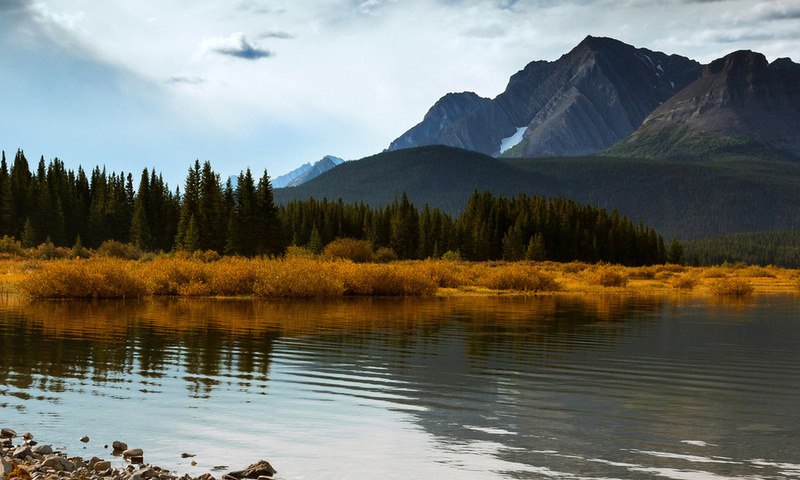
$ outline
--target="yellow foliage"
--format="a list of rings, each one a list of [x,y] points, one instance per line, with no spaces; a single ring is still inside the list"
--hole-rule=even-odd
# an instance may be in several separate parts
[[[28,480],[32,478],[30,473],[26,469],[22,467],[18,464],[14,464],[14,468],[7,476],[8,480],[15,478],[23,479]]]
[[[591,283],[608,287],[623,287],[627,286],[628,278],[622,268],[605,265],[601,265],[588,275]]]
[[[670,279],[670,283],[674,288],[681,289],[691,290],[695,287],[697,283],[697,279],[694,275],[688,274],[683,274],[685,275],[675,276]]]
[[[347,259],[358,263],[375,261],[375,255],[372,250],[372,246],[369,241],[350,238],[340,238],[333,241],[326,246],[323,251],[323,255],[332,259]]]
[[[41,298],[125,298],[140,297],[147,292],[144,284],[133,271],[133,263],[118,259],[105,258],[86,260],[57,260],[43,263],[41,268],[32,273],[22,280],[19,284],[23,291],[34,297]]]
[[[550,291],[556,291],[560,290],[560,286],[552,276],[533,266],[520,263],[510,263],[489,268],[483,271],[478,281],[478,285],[497,290],[529,291],[531,292]]]
[[[743,278],[735,278],[724,278],[716,281],[709,286],[710,290],[713,294],[723,296],[742,296],[751,294],[754,288],[751,282]]]
[[[264,297],[306,298],[315,297],[337,297],[344,294],[345,288],[334,262],[328,261],[303,258],[292,258],[294,259],[264,261],[258,269],[253,287],[253,295]]]

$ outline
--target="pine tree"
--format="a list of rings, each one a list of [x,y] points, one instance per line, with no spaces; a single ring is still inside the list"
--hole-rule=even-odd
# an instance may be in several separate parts
[[[21,237],[21,243],[24,248],[30,248],[35,246],[35,232],[32,224],[29,217],[27,218],[23,227]]]

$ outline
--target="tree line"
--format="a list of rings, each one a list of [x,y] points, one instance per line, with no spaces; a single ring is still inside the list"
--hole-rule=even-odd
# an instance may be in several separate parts
[[[662,238],[654,229],[635,223],[616,213],[564,199],[522,195],[510,198],[474,191],[459,217],[426,205],[421,209],[411,203],[405,193],[382,207],[322,199],[295,200],[276,206],[268,173],[255,177],[248,168],[234,181],[222,181],[209,162],[196,162],[189,168],[183,188],[172,191],[155,170],[143,169],[135,190],[133,174],[116,173],[95,167],[88,176],[80,166],[77,171],[67,170],[58,157],[46,163],[42,156],[33,172],[20,149],[9,167],[3,151],[0,167],[0,234],[19,239],[26,248],[48,241],[59,247],[77,244],[94,249],[108,239],[132,244],[144,251],[215,251],[222,254],[257,255],[281,255],[289,245],[304,246],[317,253],[336,238],[366,239],[376,248],[389,248],[401,259],[436,258],[447,254],[474,261],[505,260],[603,261],[628,265],[642,265],[682,260],[680,245],[674,239],[667,249]]]

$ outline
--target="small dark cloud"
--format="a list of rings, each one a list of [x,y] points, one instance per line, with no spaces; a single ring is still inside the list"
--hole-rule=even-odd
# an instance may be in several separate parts
[[[268,58],[274,56],[273,52],[253,45],[246,38],[243,33],[238,33],[226,38],[215,38],[204,41],[205,50],[215,53],[249,60],[255,60],[263,58]]]
[[[257,38],[262,39],[292,39],[295,37],[287,32],[277,31],[272,32],[265,32],[257,36]]]
[[[203,78],[195,76],[189,76],[182,75],[178,76],[174,76],[169,78],[166,83],[171,84],[183,84],[196,85],[204,83],[205,81]]]

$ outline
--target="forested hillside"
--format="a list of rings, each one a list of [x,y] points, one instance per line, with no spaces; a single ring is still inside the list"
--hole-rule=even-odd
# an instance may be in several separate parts
[[[312,197],[342,198],[346,202],[366,202],[372,205],[384,205],[405,190],[412,202],[418,205],[428,204],[453,214],[460,214],[472,191],[487,189],[497,195],[511,197],[520,194],[567,198],[610,210],[615,209],[632,220],[650,225],[667,237],[696,238],[732,232],[800,228],[800,163],[779,158],[771,160],[747,154],[706,156],[701,159],[674,161],[593,156],[525,159],[497,159],[477,153],[450,147],[433,146],[387,152],[345,164],[299,187],[275,190],[276,203]]]
[[[700,265],[718,265],[725,262],[732,263],[740,262],[755,265],[772,265],[790,268],[800,268],[800,231],[765,231],[763,232],[742,232],[713,237],[703,238],[687,241],[684,245],[687,259],[696,258]]]

